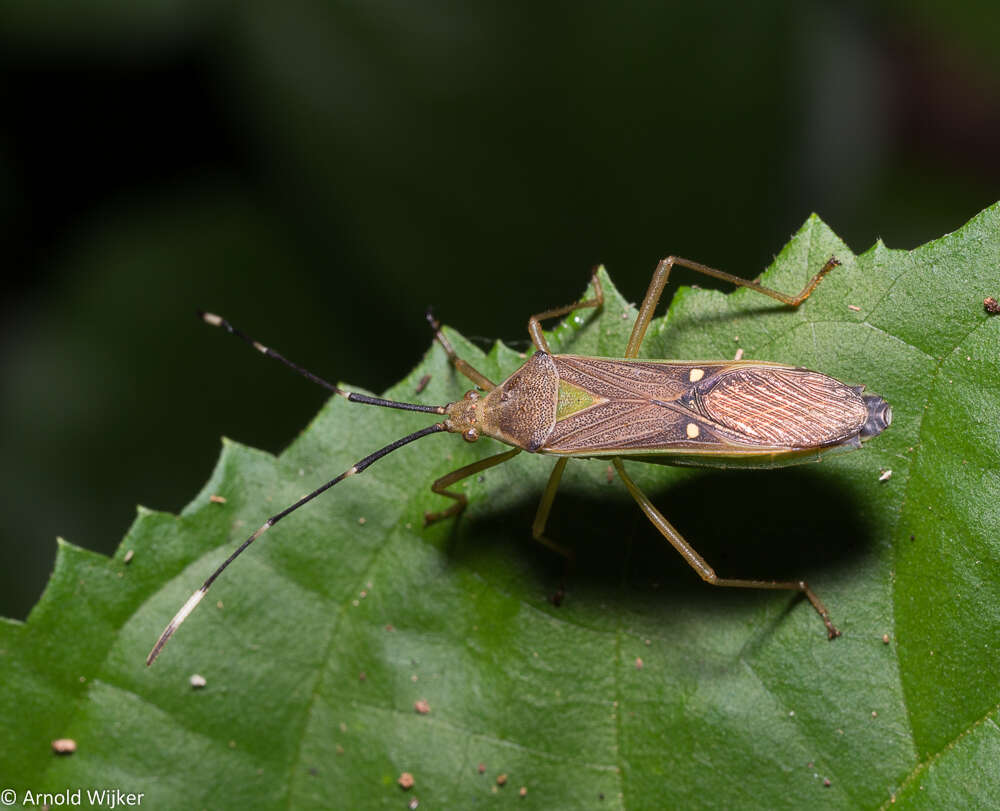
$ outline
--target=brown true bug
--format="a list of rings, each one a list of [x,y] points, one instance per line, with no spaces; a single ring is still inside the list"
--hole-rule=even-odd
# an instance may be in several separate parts
[[[596,271],[592,278],[593,298],[533,315],[527,327],[537,352],[503,382],[495,384],[458,355],[431,315],[427,314],[435,335],[453,366],[484,391],[469,390],[463,399],[440,407],[402,403],[339,389],[250,338],[217,315],[202,313],[205,322],[221,327],[308,378],[352,402],[437,414],[445,419],[381,448],[269,519],[247,539],[209,576],[169,623],[147,657],[148,666],[223,570],[267,529],[320,494],[402,446],[436,432],[458,433],[469,442],[487,435],[513,448],[459,468],[434,482],[431,490],[455,501],[449,508],[425,516],[427,523],[455,516],[466,507],[466,495],[449,489],[459,481],[508,460],[522,451],[558,457],[541,499],[532,528],[534,538],[568,558],[571,553],[545,535],[546,524],[563,471],[570,457],[608,457],[646,517],[707,583],[720,586],[801,591],[820,615],[831,639],[839,635],[825,607],[806,582],[721,578],[655,507],[626,472],[623,460],[701,466],[779,467],[817,458],[822,454],[861,447],[861,442],[881,433],[891,423],[891,408],[883,398],[820,373],[784,364],[759,361],[685,361],[637,359],[639,349],[674,264],[757,291],[792,307],[800,305],[839,262],[832,257],[795,297],[677,256],[660,261],[638,313],[623,358],[552,354],[540,322],[581,309],[602,307],[603,293]]]

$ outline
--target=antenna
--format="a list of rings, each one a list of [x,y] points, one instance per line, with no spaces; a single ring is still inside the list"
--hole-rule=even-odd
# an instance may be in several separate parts
[[[153,663],[169,639],[200,602],[209,588],[219,575],[261,535],[285,517],[345,479],[362,472],[371,464],[392,452],[422,437],[449,430],[444,422],[439,422],[396,440],[360,460],[342,473],[314,490],[280,512],[270,517],[237,548],[204,582],[200,588],[194,592],[168,624],[146,658],[147,667]],[[278,361],[319,385],[350,401],[370,405],[444,415],[446,411],[446,406],[431,406],[393,401],[346,391],[326,381],[248,336],[221,317],[212,313],[198,312],[202,319],[208,324],[220,327],[249,344],[262,353]]]
[[[255,340],[219,315],[198,310],[198,315],[209,325],[219,327],[245,342],[266,356],[278,361],[299,374],[326,389],[353,402],[384,407],[438,414],[445,414],[445,406],[429,406],[388,400],[343,390],[290,360],[271,348]]]

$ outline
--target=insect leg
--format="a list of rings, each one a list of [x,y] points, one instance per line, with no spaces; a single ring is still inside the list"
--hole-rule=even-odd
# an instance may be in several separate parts
[[[551,353],[550,349],[541,327],[540,322],[547,319],[566,315],[578,309],[602,307],[603,301],[603,291],[596,270],[592,273],[591,282],[594,292],[594,297],[580,302],[548,310],[534,315],[529,319],[528,330],[534,344],[537,349],[546,353]]]
[[[554,466],[548,482],[537,509],[532,528],[533,538],[572,562],[575,556],[572,550],[553,541],[544,534],[545,529],[551,509],[563,472],[568,461],[568,457],[560,457]]]
[[[495,389],[495,384],[473,367],[466,361],[458,356],[452,345],[442,331],[439,323],[429,308],[426,317],[434,333],[435,338],[445,351],[450,361],[454,367],[486,392]]]
[[[657,529],[674,547],[703,580],[712,585],[730,587],[789,590],[801,592],[810,602],[825,624],[830,640],[840,635],[840,631],[833,625],[826,608],[805,581],[773,581],[719,578],[713,569],[664,517],[627,474],[621,459],[615,459],[614,464],[622,480],[645,514]]]
[[[467,496],[461,492],[451,492],[448,488],[465,478],[502,463],[508,460],[519,453],[521,449],[515,448],[496,455],[482,459],[453,471],[435,481],[431,487],[434,492],[455,500],[456,503],[441,511],[425,513],[425,526],[457,514],[464,510],[468,501]]]
[[[625,354],[627,358],[637,357],[639,349],[669,276],[672,266],[677,265],[762,293],[795,308],[808,297],[826,274],[841,263],[835,257],[831,257],[826,263],[810,280],[798,295],[793,296],[762,286],[758,282],[742,278],[681,257],[672,256],[662,259],[655,270],[632,331]]]

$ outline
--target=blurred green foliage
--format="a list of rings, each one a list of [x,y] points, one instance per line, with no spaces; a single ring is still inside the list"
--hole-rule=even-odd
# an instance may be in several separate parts
[[[591,265],[603,260],[628,298],[639,299],[657,258],[674,252],[754,277],[810,211],[818,210],[857,252],[882,236],[891,247],[910,247],[958,226],[998,196],[998,107],[994,6],[872,4],[768,3],[491,4],[210,3],[179,2],[60,4],[8,1],[0,10],[0,83],[5,115],[0,128],[0,189],[6,285],[0,304],[0,483],[5,514],[0,536],[0,615],[25,616],[52,569],[56,534],[105,553],[113,549],[138,502],[173,511],[185,504],[213,467],[222,433],[275,452],[288,443],[316,410],[324,394],[207,331],[191,315],[196,307],[214,309],[318,373],[378,391],[401,377],[430,342],[422,311],[433,302],[440,317],[472,336],[524,341],[527,314],[576,297]]]

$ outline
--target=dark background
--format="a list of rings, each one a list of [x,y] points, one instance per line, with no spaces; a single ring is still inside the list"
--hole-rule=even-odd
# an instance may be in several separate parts
[[[116,547],[138,504],[176,512],[196,493],[213,467],[222,434],[277,453],[309,421],[325,394],[196,321],[195,308],[214,309],[320,374],[379,392],[402,376],[428,347],[425,305],[468,335],[524,342],[528,314],[578,297],[593,263],[605,262],[623,293],[639,300],[657,259],[675,252],[752,278],[812,211],[817,212],[859,253],[880,237],[891,247],[909,248],[953,230],[1000,196],[1000,13],[994,0],[972,2],[558,3],[248,3],[190,2],[65,4],[23,0],[0,10],[0,211],[5,277],[0,303],[0,614],[24,618],[45,584],[55,553],[55,536],[107,553]]]

